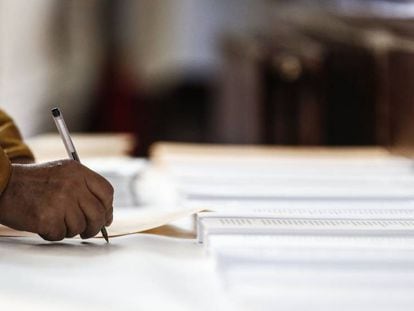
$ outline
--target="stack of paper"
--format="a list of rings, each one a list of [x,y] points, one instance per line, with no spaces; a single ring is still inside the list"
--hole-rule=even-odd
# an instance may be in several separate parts
[[[320,150],[297,152],[281,148],[253,149],[203,147],[164,145],[154,150],[154,158],[159,168],[174,184],[184,206],[204,208],[214,212],[198,213],[197,224],[198,240],[212,259],[223,282],[223,288],[237,303],[237,309],[259,310],[410,310],[414,308],[414,265],[414,166],[411,160],[376,150],[347,152]]]

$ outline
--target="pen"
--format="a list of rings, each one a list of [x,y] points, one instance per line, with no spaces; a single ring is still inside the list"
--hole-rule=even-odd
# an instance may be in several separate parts
[[[74,145],[71,138],[67,127],[62,114],[58,108],[53,108],[52,111],[53,118],[59,133],[65,146],[67,152],[69,157],[74,160],[80,163],[80,160]],[[109,240],[107,232],[105,227],[102,227],[101,230],[102,235],[106,241],[109,244]]]

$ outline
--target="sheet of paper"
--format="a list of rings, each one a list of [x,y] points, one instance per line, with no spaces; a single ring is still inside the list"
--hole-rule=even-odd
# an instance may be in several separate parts
[[[114,237],[127,235],[141,232],[161,227],[177,220],[194,215],[203,209],[197,208],[169,210],[162,208],[132,208],[128,209],[114,209],[114,220],[112,225],[107,230],[110,237]],[[34,236],[33,233],[18,231],[0,225],[0,236],[5,237],[17,237]],[[101,237],[100,233],[97,237]]]
[[[376,236],[380,235],[393,236],[414,236],[414,220],[410,219],[359,218],[338,218],[324,217],[320,218],[310,217],[306,218],[282,217],[269,215],[253,214],[244,216],[240,215],[222,215],[219,213],[201,213],[198,217],[198,223],[197,232],[198,240],[201,244],[209,235],[216,234],[231,234],[280,235],[297,234],[304,235],[333,235]]]

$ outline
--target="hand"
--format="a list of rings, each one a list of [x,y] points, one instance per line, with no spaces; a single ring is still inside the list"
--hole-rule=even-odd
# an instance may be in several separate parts
[[[99,175],[77,162],[70,160],[65,160],[41,164],[24,165],[20,164],[12,164],[12,173],[7,186],[0,198],[0,223],[17,230],[38,233],[44,240],[55,241],[61,240],[66,237],[73,237],[79,234],[84,239],[95,236],[104,225],[108,226],[112,223],[113,211],[113,189],[109,182]]]

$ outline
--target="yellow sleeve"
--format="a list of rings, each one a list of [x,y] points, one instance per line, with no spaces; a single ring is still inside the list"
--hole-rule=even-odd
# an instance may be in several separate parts
[[[11,160],[15,158],[27,158],[34,159],[33,155],[28,147],[23,141],[20,133],[18,129],[11,118],[4,112],[0,110],[0,146],[3,150],[7,157]]]
[[[7,185],[10,177],[11,171],[11,164],[9,159],[6,154],[2,148],[0,148],[0,194],[3,193],[3,192]]]

